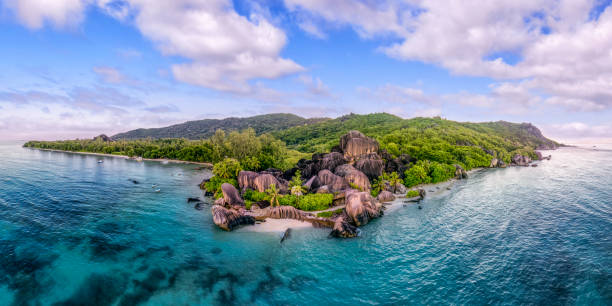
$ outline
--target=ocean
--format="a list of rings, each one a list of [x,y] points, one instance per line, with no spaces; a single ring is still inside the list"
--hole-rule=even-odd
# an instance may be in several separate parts
[[[280,233],[264,233],[245,230],[224,233],[212,223],[209,201],[197,186],[210,172],[194,165],[139,162],[125,159],[23,149],[20,143],[0,143],[0,305],[250,305],[350,305],[371,304],[426,305],[466,304],[473,305],[612,305],[612,151],[601,148],[564,148],[544,153],[553,155],[551,160],[539,162],[538,166],[483,170],[473,173],[468,180],[455,182],[450,190],[428,197],[420,204],[399,204],[380,218],[361,228],[361,236],[353,239],[328,238],[329,229],[295,229],[289,239],[280,244]],[[202,197],[204,204],[187,203],[187,197]]]

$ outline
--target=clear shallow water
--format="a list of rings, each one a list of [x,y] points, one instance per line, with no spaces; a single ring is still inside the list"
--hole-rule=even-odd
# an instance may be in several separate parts
[[[199,211],[185,201],[187,197],[202,196],[197,184],[208,174],[190,165],[163,164],[22,149],[18,144],[0,144],[0,305],[43,304],[131,305],[142,303],[151,305],[248,304],[548,304],[611,305],[612,298],[612,152],[567,148],[552,152],[553,158],[536,167],[487,170],[475,173],[466,181],[455,184],[451,192],[424,200],[421,211],[413,204],[401,206],[363,228],[361,238],[342,240],[327,238],[328,229],[295,229],[291,238],[280,245],[278,234],[242,231],[231,233],[221,232],[212,223],[209,204]],[[155,193],[152,184],[157,184],[161,192]]]

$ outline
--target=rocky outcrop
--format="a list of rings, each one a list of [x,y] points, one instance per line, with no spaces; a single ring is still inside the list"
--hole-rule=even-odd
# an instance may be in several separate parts
[[[305,190],[309,190],[313,189],[313,184],[317,178],[317,176],[313,176],[309,179],[303,185],[303,187],[307,189]]]
[[[235,205],[244,206],[244,202],[239,193],[237,189],[232,185],[228,183],[222,183],[221,188],[223,196],[224,204],[227,205],[233,206]]]
[[[528,166],[532,161],[530,157],[528,156],[524,156],[519,154],[515,154],[511,159],[511,164],[517,166]]]
[[[240,171],[238,177],[238,181],[239,187],[241,192],[243,192],[248,188],[256,190],[257,188],[255,184],[255,180],[259,175],[258,173],[251,171]]]
[[[505,168],[506,166],[506,164],[501,159],[493,158],[491,161],[490,166],[488,167],[493,168]]]
[[[335,174],[344,178],[348,182],[351,187],[355,186],[362,191],[369,191],[371,188],[370,182],[367,176],[362,172],[356,169],[350,164],[346,164],[340,166],[336,168]]]
[[[381,208],[378,204],[376,200],[367,192],[353,192],[351,193],[347,193],[346,198],[346,205],[345,209],[346,213],[350,220],[355,226],[359,226],[367,224],[370,220],[379,217],[382,213]]]
[[[361,156],[371,153],[375,153],[378,151],[379,145],[377,141],[364,135],[364,134],[358,131],[353,130],[344,135],[340,139],[340,143],[339,145],[344,155],[344,158],[350,162],[354,161]]]
[[[266,214],[267,217],[275,219],[287,219],[304,220],[305,218],[304,213],[292,206],[280,206],[276,207],[270,207]]]
[[[345,179],[333,173],[329,170],[325,169],[320,171],[317,176],[317,179],[313,183],[311,187],[316,188],[323,186],[327,186],[330,192],[337,192],[349,188],[349,186]]]
[[[464,169],[459,165],[455,164],[456,172],[455,170],[455,175],[457,179],[467,179],[468,177],[467,171]]]
[[[260,192],[265,192],[273,184],[279,189],[282,187],[280,183],[277,178],[270,174],[260,174],[255,178],[253,183],[255,188],[254,189]]]
[[[327,154],[313,154],[312,159],[310,160],[300,160],[297,167],[301,172],[303,177],[310,177],[318,174],[322,170],[329,170],[333,172],[337,166],[348,163],[347,162],[342,153],[336,152],[332,152]]]
[[[219,205],[215,205],[211,208],[213,217],[213,222],[219,227],[224,230],[229,231],[240,225],[255,224],[255,218],[251,216],[245,215],[237,210],[233,209],[228,209]]]
[[[101,134],[93,138],[94,141],[101,140],[99,141],[110,142],[113,140],[111,138],[104,134]]]
[[[372,180],[382,175],[384,167],[383,161],[377,153],[368,153],[370,154],[363,155],[357,160],[355,164],[355,168],[360,171],[367,175],[368,178]]]
[[[330,234],[330,236],[334,237],[343,238],[350,238],[355,237],[359,235],[359,229],[351,224],[349,222],[349,216],[343,215],[336,219],[334,225]]]
[[[390,202],[396,199],[393,193],[385,190],[386,191],[381,191],[377,197],[377,200],[382,203],[389,202]]]

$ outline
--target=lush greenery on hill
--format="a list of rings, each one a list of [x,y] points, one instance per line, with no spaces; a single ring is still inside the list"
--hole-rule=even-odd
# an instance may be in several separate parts
[[[292,127],[306,125],[327,120],[327,118],[303,118],[293,114],[277,113],[279,114],[269,114],[243,118],[232,117],[223,119],[210,119],[191,121],[166,127],[158,128],[138,129],[115,135],[111,137],[114,140],[132,140],[137,139],[152,138],[156,139],[165,138],[205,139],[211,137],[219,129],[226,132],[239,131],[249,128],[253,128],[257,135],[286,129]]]
[[[468,170],[477,167],[488,167],[493,156],[509,163],[512,155],[517,153],[535,157],[535,148],[543,146],[558,146],[557,143],[543,137],[538,129],[530,124],[518,124],[506,122],[465,123],[436,118],[420,118],[404,119],[388,114],[379,114],[359,115],[351,114],[335,119],[312,124],[307,127],[295,127],[272,134],[286,143],[288,147],[303,152],[327,152],[338,143],[338,138],[350,130],[358,130],[378,140],[381,147],[393,155],[407,154],[419,160],[436,162],[448,165],[459,164]]]

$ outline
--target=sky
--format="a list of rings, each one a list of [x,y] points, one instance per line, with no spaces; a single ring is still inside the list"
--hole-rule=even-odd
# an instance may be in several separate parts
[[[548,137],[568,143],[612,142],[612,0],[462,0],[378,0],[184,0],[162,1],[134,0],[0,0],[0,140],[41,140],[87,138],[103,133],[110,135],[140,127],[159,127],[191,120],[211,118],[244,117],[268,113],[289,112],[305,117],[336,117],[350,113],[388,112],[404,118],[440,116],[452,120],[477,122],[502,120],[534,123]]]

